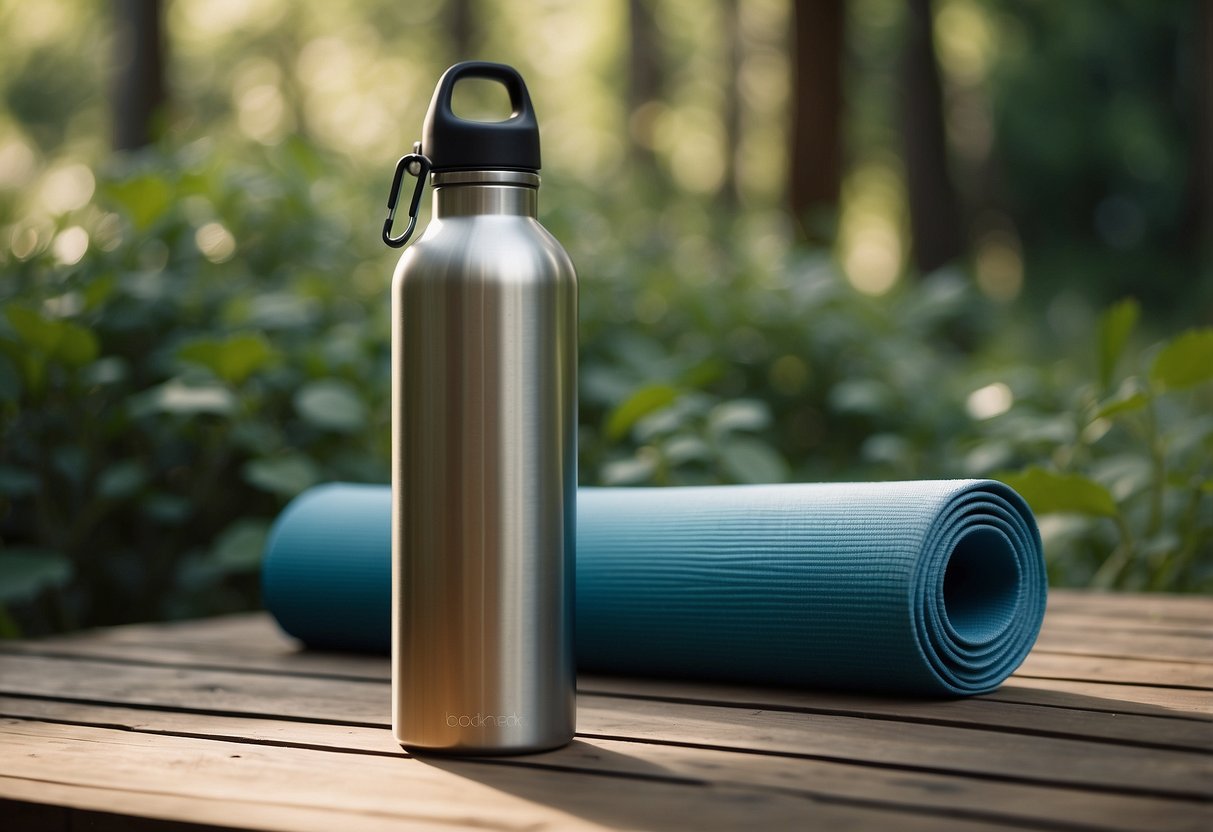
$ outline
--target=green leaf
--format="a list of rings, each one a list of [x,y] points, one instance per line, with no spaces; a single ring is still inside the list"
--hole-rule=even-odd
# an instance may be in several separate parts
[[[1021,494],[1035,512],[1041,514],[1066,512],[1095,516],[1115,516],[1118,512],[1116,503],[1110,491],[1100,483],[1078,474],[1068,474],[1047,470],[1037,466],[1032,466],[1019,473],[1000,476],[1001,480]]]
[[[249,302],[249,320],[252,325],[267,329],[279,329],[309,326],[315,322],[321,309],[314,299],[303,297],[295,292],[269,292],[252,298]]]
[[[168,525],[179,525],[189,519],[193,510],[193,504],[184,497],[172,494],[152,494],[141,501],[142,512],[156,522]]]
[[[241,420],[231,425],[231,440],[235,446],[253,456],[267,456],[280,449],[284,443],[283,433],[279,424],[268,420]]]
[[[89,469],[89,457],[84,448],[78,445],[70,444],[65,444],[54,449],[51,453],[52,468],[76,486],[83,483]]]
[[[270,364],[277,358],[277,354],[260,332],[234,334],[226,338],[202,339],[188,343],[179,349],[177,355],[182,360],[204,366],[220,378],[234,385],[240,384],[255,372]]]
[[[656,461],[648,456],[642,456],[613,461],[605,464],[602,470],[602,484],[610,486],[636,485],[649,482],[656,469]]]
[[[299,454],[290,454],[281,456],[251,460],[243,468],[244,479],[255,487],[281,496],[292,497],[320,481],[320,473],[315,464],[308,458]]]
[[[720,455],[722,466],[732,479],[742,483],[769,483],[786,481],[788,474],[787,464],[773,448],[763,441],[748,437],[735,437],[727,440],[720,446]]]
[[[130,217],[137,231],[145,231],[171,208],[173,194],[172,188],[166,181],[152,174],[147,174],[122,181],[109,183],[106,188],[108,195],[122,207]]]
[[[677,398],[678,392],[674,387],[667,385],[650,385],[639,389],[612,411],[607,419],[606,432],[609,438],[617,440],[625,436],[632,426],[642,417],[670,404]]]
[[[99,495],[107,499],[120,500],[131,496],[139,491],[146,484],[147,478],[142,466],[133,460],[129,460],[116,463],[105,470],[99,477],[97,483],[97,491]]]
[[[907,465],[912,461],[914,449],[910,441],[904,437],[894,433],[882,432],[870,436],[864,440],[860,448],[861,457],[866,461],[886,465]]]
[[[262,519],[242,519],[235,522],[226,528],[217,539],[207,558],[224,572],[252,572],[259,566],[271,523]]]
[[[675,466],[691,462],[705,461],[711,459],[711,451],[709,447],[703,440],[696,436],[680,435],[672,438],[663,445],[661,450],[668,463]]]
[[[1148,488],[1152,482],[1153,472],[1151,461],[1146,454],[1127,452],[1110,456],[1093,462],[1089,470],[1092,477],[1105,486],[1117,501],[1122,503]]]
[[[1136,391],[1126,395],[1117,397],[1102,404],[1095,414],[1095,418],[1106,418],[1121,414],[1135,411],[1144,407],[1149,402],[1149,397],[1141,391]]]
[[[99,386],[110,385],[126,380],[130,374],[130,368],[128,364],[123,358],[116,356],[108,356],[98,360],[84,370],[83,379],[86,384]]]
[[[365,427],[367,420],[367,410],[354,388],[346,382],[335,379],[326,379],[309,382],[294,395],[294,406],[303,419],[314,426],[340,432],[355,432]]]
[[[855,379],[841,381],[832,388],[829,394],[829,404],[834,411],[845,414],[854,414],[868,416],[877,416],[888,411],[892,407],[890,390],[883,382],[873,379]]]
[[[1163,389],[1179,389],[1192,386],[1213,379],[1213,326],[1186,331],[1168,343],[1156,357],[1151,369],[1150,376],[1152,382]]]
[[[83,288],[84,306],[85,310],[93,310],[99,308],[112,296],[118,285],[117,277],[111,273],[105,273],[92,278]]]
[[[11,305],[6,309],[6,316],[14,331],[28,347],[32,347],[49,354],[53,351],[58,338],[55,328],[55,322],[44,318],[38,313],[26,307]]]
[[[130,402],[131,414],[137,416],[158,412],[185,415],[208,414],[227,415],[236,409],[236,398],[227,387],[216,385],[191,386],[178,379],[173,379],[134,398]]]
[[[91,362],[98,356],[99,346],[95,335],[89,330],[81,326],[65,321],[57,322],[59,329],[59,340],[54,354],[66,365],[76,367],[82,366]]]
[[[715,436],[720,436],[730,432],[751,431],[761,431],[768,427],[771,421],[770,410],[765,402],[753,399],[739,399],[722,403],[714,408],[708,418],[709,431]]]
[[[680,430],[686,426],[692,415],[687,408],[680,406],[685,398],[670,406],[657,410],[638,420],[633,427],[632,432],[635,439],[640,442],[648,442],[663,436],[667,436]]]
[[[1069,443],[1076,439],[1077,433],[1073,418],[1069,413],[1063,412],[1047,415],[1040,415],[1033,413],[1018,413],[1012,411],[1000,419],[999,433],[1002,438],[1009,439],[1021,445],[1043,445],[1052,447]]]
[[[47,358],[56,359],[70,366],[81,366],[94,360],[100,350],[96,337],[90,330],[71,322],[47,319],[34,310],[19,306],[10,306],[6,311],[6,316],[13,329],[27,346],[44,354]]]
[[[1140,315],[1140,307],[1136,300],[1129,297],[1109,307],[1101,316],[1098,326],[1098,367],[1100,386],[1105,389],[1110,386],[1118,362],[1129,337],[1135,327]]]
[[[10,602],[26,600],[35,597],[46,589],[62,586],[72,579],[73,565],[67,557],[57,552],[30,548],[0,549],[0,602]]]

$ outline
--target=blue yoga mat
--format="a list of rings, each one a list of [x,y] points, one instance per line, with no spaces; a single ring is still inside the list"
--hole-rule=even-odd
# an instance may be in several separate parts
[[[1045,608],[1046,578],[1039,534],[1029,507],[1012,489],[998,482],[973,480],[641,489],[579,489],[577,510],[576,649],[579,670],[930,695],[976,694],[993,690],[1023,661],[1038,635]],[[336,483],[307,490],[285,509],[271,532],[263,565],[264,602],[284,630],[314,648],[387,651],[390,645],[390,488]]]

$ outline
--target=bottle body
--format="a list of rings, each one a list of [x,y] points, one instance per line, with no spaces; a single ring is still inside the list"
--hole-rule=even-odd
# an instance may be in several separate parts
[[[561,246],[535,219],[537,175],[506,171],[460,171],[434,175],[434,219],[423,237],[401,257],[392,284],[393,346],[393,730],[404,747],[462,753],[520,753],[556,747],[571,741],[576,717],[572,622],[576,480],[577,284],[572,264]]]

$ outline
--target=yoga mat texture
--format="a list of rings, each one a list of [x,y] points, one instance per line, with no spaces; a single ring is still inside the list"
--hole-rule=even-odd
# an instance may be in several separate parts
[[[976,694],[993,690],[1023,661],[1038,635],[1045,608],[1046,578],[1039,534],[1029,507],[1011,488],[991,480],[579,490],[577,511],[576,648],[579,670],[930,695]],[[387,651],[390,646],[390,489],[385,486],[334,484],[314,488],[298,496],[282,513],[270,535],[263,564],[264,603],[284,630],[313,648]]]

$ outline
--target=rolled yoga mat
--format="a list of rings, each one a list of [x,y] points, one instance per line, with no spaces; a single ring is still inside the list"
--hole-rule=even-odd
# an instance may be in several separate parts
[[[930,695],[976,694],[996,689],[1024,659],[1038,635],[1045,608],[1046,578],[1040,538],[1030,508],[1011,488],[991,480],[579,490],[577,510],[576,649],[579,670]],[[282,513],[269,537],[263,568],[264,603],[285,631],[314,648],[386,651],[390,645],[390,488],[333,483],[301,493]]]

